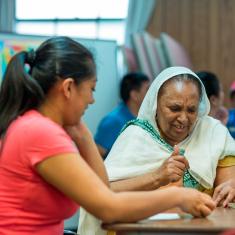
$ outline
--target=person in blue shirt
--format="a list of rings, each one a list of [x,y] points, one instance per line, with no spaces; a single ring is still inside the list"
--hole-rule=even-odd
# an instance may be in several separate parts
[[[230,91],[229,96],[230,94],[230,107],[231,109],[235,109],[235,81],[233,81],[230,87]]]
[[[209,116],[210,116],[221,121],[224,125],[226,125],[228,120],[228,113],[227,109],[223,106],[224,96],[224,94],[222,86],[218,78],[214,73],[207,71],[199,71],[201,72],[197,72],[197,74],[205,87],[206,92],[209,100],[210,102],[210,111]]]
[[[122,102],[102,119],[98,126],[98,128],[95,137],[95,141],[101,155],[105,159],[125,123],[131,120],[136,118],[141,104],[148,89],[150,84],[149,78],[145,74],[137,72],[133,72],[127,74],[122,78],[120,86],[120,95]]]
[[[235,82],[233,82],[230,88],[230,104],[231,108],[229,110],[229,116],[227,124],[228,130],[229,128],[230,133],[235,140]]]

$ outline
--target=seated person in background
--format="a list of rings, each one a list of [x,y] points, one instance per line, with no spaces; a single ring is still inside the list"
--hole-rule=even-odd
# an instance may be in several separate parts
[[[230,107],[231,109],[235,109],[235,81],[231,84],[230,91]]]
[[[228,119],[227,126],[233,138],[235,138],[235,82],[233,82],[230,88],[230,106],[231,108],[229,110],[229,115]]]
[[[130,192],[116,193],[110,190],[107,174],[103,162],[90,132],[86,126],[80,119],[88,106],[94,102],[93,94],[96,84],[96,68],[94,58],[90,51],[76,41],[66,37],[54,37],[46,41],[35,51],[28,52],[22,51],[13,56],[9,63],[0,88],[0,136],[1,140],[0,163],[0,235],[63,235],[63,220],[71,216],[77,209],[79,204],[95,216],[106,222],[125,221],[134,221],[142,219],[170,208],[178,206],[185,211],[199,217],[209,215],[216,205],[210,197],[194,190],[174,187],[163,190],[157,190],[150,192]],[[30,66],[29,70],[24,69],[26,65]]]
[[[145,74],[139,73],[129,73],[124,76],[121,82],[120,87],[120,95],[122,102],[112,111],[102,119],[98,127],[97,132],[95,136],[95,141],[98,147],[99,151],[103,158],[105,158],[109,152],[112,146],[119,134],[123,126],[129,121],[136,118],[141,104],[146,93],[149,87],[149,78]]]
[[[217,205],[222,203],[224,207],[235,198],[235,192],[230,185],[229,179],[235,176],[235,144],[226,127],[219,121],[209,116],[210,104],[206,94],[204,86],[196,74],[184,67],[170,67],[161,72],[154,80],[147,93],[140,108],[137,119],[130,121],[115,142],[110,152],[105,161],[105,163],[112,189],[115,191],[141,191],[153,190],[168,185],[175,184],[179,186],[194,188],[201,191],[213,194],[213,189],[218,186],[220,188],[215,191],[214,198]],[[81,209],[80,214],[80,226],[83,232],[86,227],[98,229],[98,222]],[[225,182],[229,183],[221,187],[219,186]],[[102,234],[101,232],[92,234]]]
[[[197,72],[198,77],[200,78],[206,90],[207,96],[210,102],[210,109],[209,116],[211,116],[219,120],[220,120],[225,126],[228,120],[228,112],[226,108],[221,105],[223,105],[224,97],[224,93],[222,89],[222,85],[220,84],[219,80],[216,75],[210,72],[206,71],[199,71],[201,72]]]

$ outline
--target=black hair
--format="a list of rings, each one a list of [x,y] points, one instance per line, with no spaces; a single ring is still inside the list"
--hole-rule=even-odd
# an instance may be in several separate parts
[[[28,52],[24,51],[18,53],[12,57],[7,67],[0,90],[0,136],[3,136],[11,122],[18,116],[31,109],[36,109],[43,101],[45,96],[58,80],[70,77],[78,84],[85,80],[89,79],[96,74],[96,68],[93,56],[90,51],[79,43],[67,37],[54,37],[43,42],[36,51],[32,50]],[[30,65],[27,71],[26,65]]]
[[[231,90],[233,91],[230,91],[229,95],[231,100],[232,99],[235,97],[235,90]]]
[[[199,101],[201,101],[202,97],[202,86],[199,80],[194,76],[190,74],[180,74],[178,75],[173,77],[165,82],[164,82],[159,91],[158,96],[161,96],[164,90],[166,84],[171,82],[178,81],[189,81],[193,83],[197,86],[199,94]]]
[[[209,100],[212,95],[218,97],[219,97],[220,91],[220,83],[216,75],[210,72],[206,71],[201,71],[196,73],[202,82],[205,88]]]
[[[132,90],[140,90],[141,87],[144,82],[149,82],[149,80],[148,76],[142,73],[138,72],[133,72],[127,74],[122,78],[120,86],[120,96],[124,103],[127,103],[130,97],[130,94]]]

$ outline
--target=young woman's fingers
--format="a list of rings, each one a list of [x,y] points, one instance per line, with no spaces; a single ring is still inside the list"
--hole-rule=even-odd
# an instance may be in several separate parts
[[[210,214],[211,214],[212,209],[206,206],[207,205],[203,205],[200,207],[200,211],[201,217],[205,217],[209,215]]]

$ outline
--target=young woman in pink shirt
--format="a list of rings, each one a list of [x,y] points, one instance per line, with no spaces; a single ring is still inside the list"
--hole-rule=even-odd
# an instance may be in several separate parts
[[[191,189],[172,187],[166,189],[147,192],[129,192],[115,193],[110,190],[106,172],[101,158],[89,130],[81,120],[83,114],[88,105],[94,102],[93,94],[96,84],[96,67],[92,54],[80,44],[67,37],[55,37],[46,41],[35,51],[27,52],[23,51],[15,55],[11,60],[4,76],[0,91],[0,131],[1,141],[0,164],[0,234],[23,235],[35,234],[52,235],[63,235],[63,220],[71,216],[77,209],[79,204],[95,216],[106,222],[123,221],[134,221],[145,218],[153,214],[175,207],[179,207],[184,211],[197,216],[206,216],[211,213],[215,205],[210,197]],[[26,71],[25,64],[28,64],[30,69]]]

